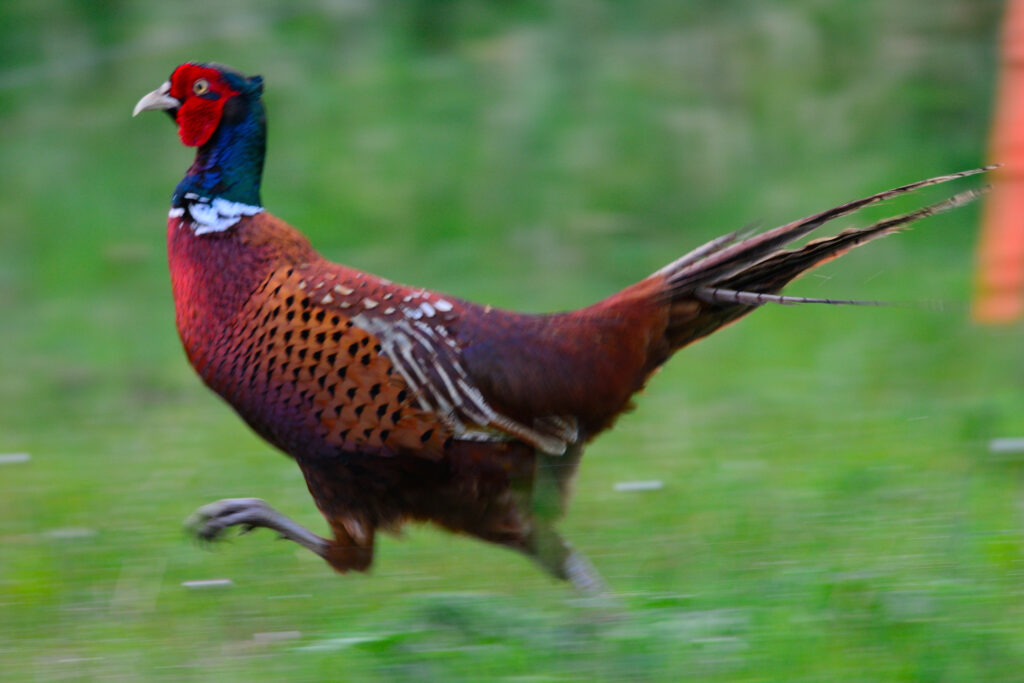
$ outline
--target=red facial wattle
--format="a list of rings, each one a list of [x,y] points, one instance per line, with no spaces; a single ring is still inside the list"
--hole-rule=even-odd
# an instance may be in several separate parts
[[[176,114],[179,136],[185,146],[201,146],[209,140],[219,125],[227,99],[240,94],[226,84],[217,70],[193,64],[185,64],[176,69],[171,78],[170,95],[182,102]],[[205,92],[197,95],[194,85],[201,80],[207,84]]]

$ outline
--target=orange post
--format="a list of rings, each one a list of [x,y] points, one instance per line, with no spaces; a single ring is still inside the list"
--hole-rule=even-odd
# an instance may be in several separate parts
[[[1003,164],[992,176],[992,189],[984,207],[973,315],[977,321],[985,323],[1010,323],[1024,314],[1024,0],[1008,0],[1002,43],[1002,56],[998,88],[997,105],[992,134],[990,152],[991,162]]]

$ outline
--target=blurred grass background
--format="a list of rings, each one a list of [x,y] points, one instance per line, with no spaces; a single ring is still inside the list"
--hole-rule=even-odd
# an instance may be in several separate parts
[[[130,118],[131,106],[185,60],[217,60],[266,77],[271,138],[263,195],[267,208],[302,229],[327,256],[388,277],[507,307],[539,311],[577,307],[614,292],[710,237],[758,220],[769,226],[894,185],[983,163],[1002,3],[992,0],[611,1],[225,2],[140,3],[6,0],[0,14],[0,452],[31,454],[31,461],[0,465],[0,679],[232,680],[428,679],[1017,680],[1024,669],[1024,460],[987,452],[992,437],[1024,435],[1022,329],[978,329],[966,317],[978,207],[947,214],[829,265],[790,289],[804,295],[943,302],[943,309],[767,308],[677,356],[638,400],[639,408],[590,448],[563,531],[591,558],[622,598],[614,614],[585,605],[518,555],[421,527],[381,541],[373,575],[337,577],[319,560],[260,531],[207,553],[186,540],[179,524],[195,507],[223,496],[259,496],[315,530],[324,528],[295,466],[259,440],[192,375],[176,340],[163,250],[167,201],[191,157],[161,116]],[[660,492],[615,493],[615,481],[663,480]],[[228,589],[188,590],[182,581],[230,577]],[[844,225],[941,197],[942,189]]]

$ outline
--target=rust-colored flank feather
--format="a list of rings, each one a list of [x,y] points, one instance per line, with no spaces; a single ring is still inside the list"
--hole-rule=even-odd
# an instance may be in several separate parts
[[[232,365],[233,374],[215,390],[243,402],[245,395],[259,393],[265,405],[296,411],[309,418],[309,429],[327,450],[372,451],[391,456],[404,448],[432,458],[440,457],[449,431],[438,427],[435,417],[419,408],[405,381],[395,374],[394,364],[382,352],[381,339],[351,321],[354,310],[364,309],[379,293],[366,291],[368,281],[342,269],[286,266],[271,273],[248,300],[237,321],[237,341],[229,348],[237,362]],[[274,413],[267,416],[266,431],[273,431]]]
[[[768,303],[873,303],[791,297],[778,294],[789,281],[819,264],[925,216],[971,200],[971,191],[920,210],[787,250],[785,245],[834,219],[866,206],[921,187],[977,173],[970,171],[903,186],[747,238],[734,233],[708,243],[639,282],[591,306],[562,314],[534,315],[504,311],[397,283],[324,260],[301,234],[260,207],[258,193],[265,137],[261,81],[213,64],[190,64],[177,68],[168,82],[142,99],[135,110],[167,109],[178,124],[182,141],[199,146],[196,161],[176,191],[168,221],[168,250],[177,324],[186,353],[199,375],[260,435],[295,459],[332,531],[329,539],[310,532],[257,499],[226,499],[200,508],[189,522],[199,537],[218,538],[227,528],[265,526],[315,552],[339,571],[368,569],[377,529],[396,530],[408,520],[426,521],[525,553],[549,572],[589,592],[603,589],[597,571],[556,533],[553,523],[563,514],[585,443],[613,424],[650,376],[677,350]]]

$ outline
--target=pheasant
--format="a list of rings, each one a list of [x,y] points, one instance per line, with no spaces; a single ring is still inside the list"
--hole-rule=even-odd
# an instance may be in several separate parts
[[[767,304],[874,304],[780,295],[783,286],[809,269],[926,216],[964,204],[979,193],[970,189],[939,203],[787,250],[785,245],[852,211],[917,189],[982,172],[985,168],[931,178],[875,194],[753,236],[736,231],[708,242],[616,294],[578,311],[539,315],[510,312],[388,280],[322,259],[303,235],[262,208],[259,194],[267,136],[261,80],[216,63],[186,63],[176,68],[167,82],[141,99],[133,111],[165,110],[176,123],[181,143],[198,148],[195,160],[173,193],[167,226],[169,264],[178,331],[189,361],[205,383],[228,402],[255,432],[296,460],[315,503],[330,525],[330,539],[311,532],[256,498],[228,499],[202,506],[188,521],[193,533],[205,540],[221,539],[230,527],[268,528],[316,553],[337,571],[366,571],[372,563],[376,531],[397,531],[406,521],[424,521],[526,554],[548,572],[588,592],[604,589],[596,569],[556,533],[555,522],[564,512],[584,446],[630,407],[631,398],[674,352]]]

